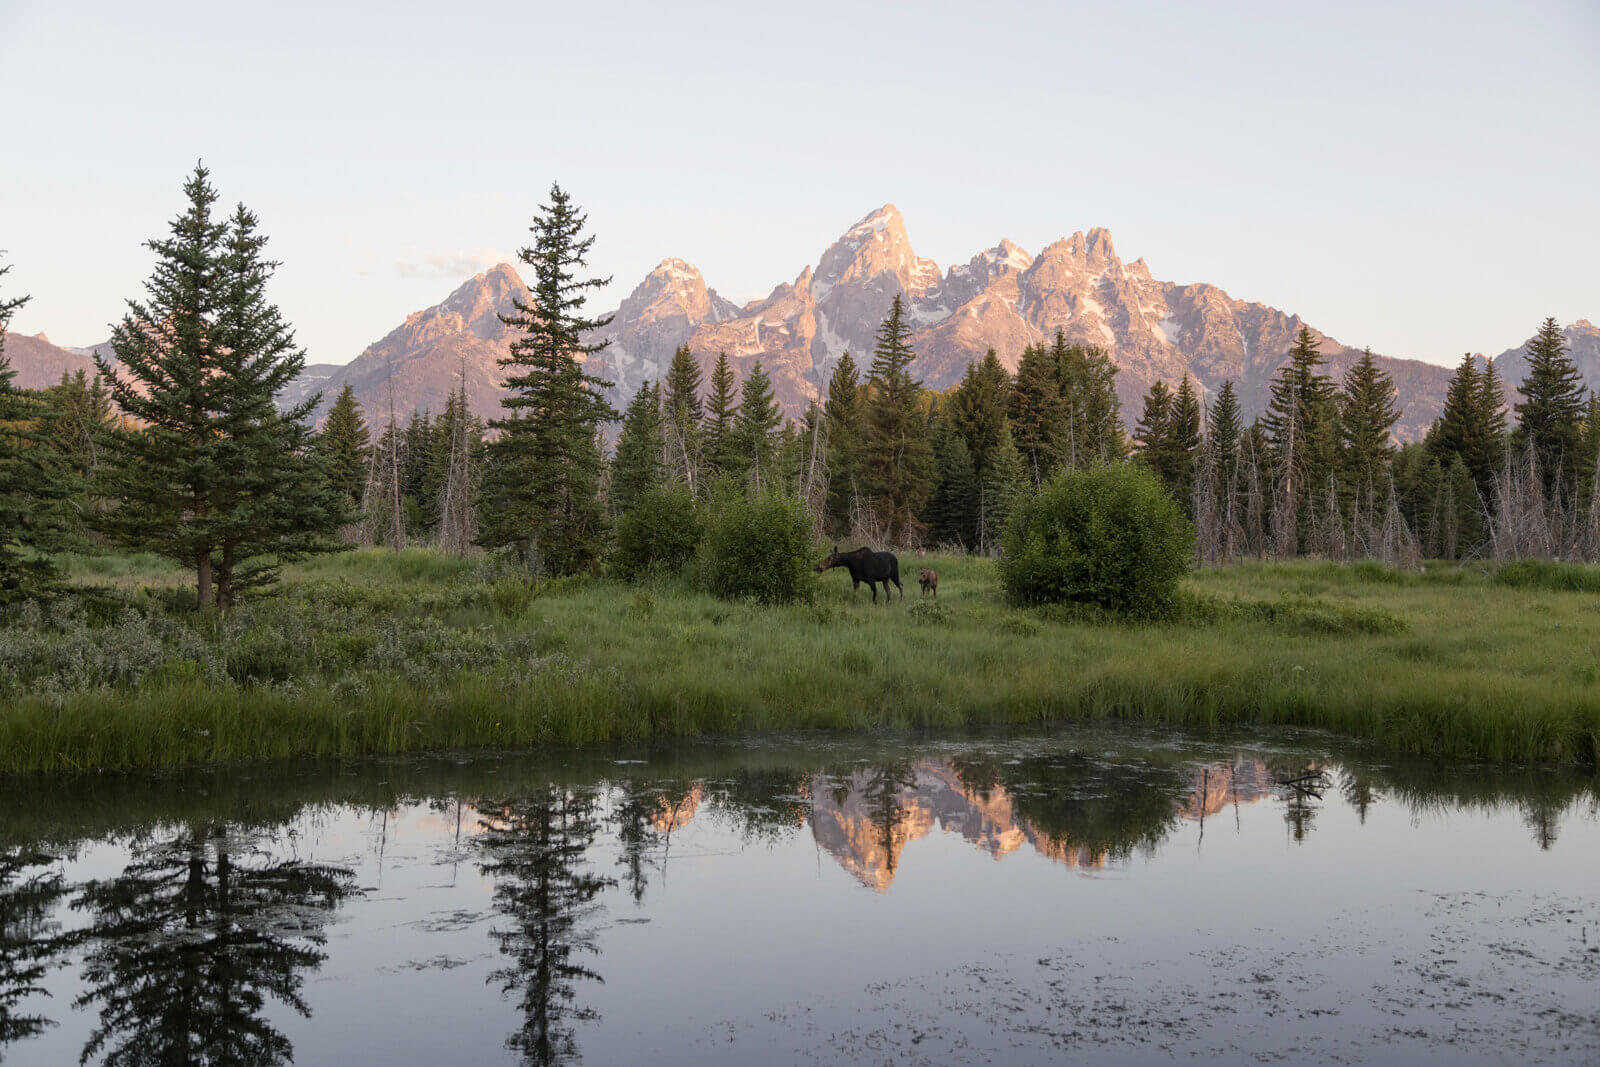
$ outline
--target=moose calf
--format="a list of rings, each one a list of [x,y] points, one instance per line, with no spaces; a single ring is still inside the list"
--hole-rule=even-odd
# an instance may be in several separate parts
[[[928,568],[921,568],[919,575],[919,583],[924,596],[931,591],[937,598],[938,572]]]

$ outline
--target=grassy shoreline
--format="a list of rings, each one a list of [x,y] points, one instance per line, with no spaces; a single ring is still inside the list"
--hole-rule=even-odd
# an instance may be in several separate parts
[[[941,598],[874,606],[841,575],[823,575],[814,603],[780,608],[718,601],[676,580],[648,588],[603,580],[540,582],[416,550],[397,556],[361,551],[290,570],[282,594],[219,622],[184,615],[182,576],[144,558],[72,560],[75,582],[114,589],[92,615],[37,613],[0,631],[0,666],[12,677],[0,694],[0,774],[157,768],[204,762],[554,745],[779,730],[852,730],[1121,719],[1192,726],[1235,724],[1306,726],[1369,741],[1394,754],[1593,765],[1600,745],[1600,599],[1564,588],[1592,588],[1585,573],[1562,571],[1508,586],[1487,573],[1448,568],[1407,576],[1368,566],[1252,564],[1191,575],[1182,621],[1140,624],[1007,606],[988,561],[937,556]]]

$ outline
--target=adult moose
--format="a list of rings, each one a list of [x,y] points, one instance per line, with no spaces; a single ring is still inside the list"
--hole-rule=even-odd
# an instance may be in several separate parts
[[[873,603],[877,602],[876,585],[881,582],[885,590],[886,602],[891,596],[889,590],[891,581],[898,590],[903,601],[904,593],[898,574],[898,561],[896,556],[889,552],[875,552],[865,546],[850,552],[841,553],[835,544],[831,553],[817,567],[818,573],[836,567],[844,567],[848,569],[853,581],[853,594],[864,580],[872,591]]]

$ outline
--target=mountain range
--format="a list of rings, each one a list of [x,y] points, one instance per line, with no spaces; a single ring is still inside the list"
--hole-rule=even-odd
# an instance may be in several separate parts
[[[1026,345],[1048,342],[1059,329],[1069,341],[1103,347],[1116,362],[1125,423],[1132,426],[1153,380],[1175,383],[1187,372],[1206,396],[1232,378],[1248,417],[1266,407],[1270,384],[1303,320],[1298,315],[1234,298],[1212,284],[1158,281],[1142,258],[1124,263],[1104,228],[1075,233],[1032,254],[1006,239],[947,270],[914,252],[898,209],[886,204],[851,227],[790,281],[741,306],[710,289],[698,269],[682,259],[666,258],[620,303],[610,323],[588,340],[610,342],[589,360],[588,371],[613,383],[611,400],[620,409],[643,381],[661,378],[676,347],[687,343],[706,366],[723,350],[741,381],[760,359],[787,414],[796,415],[825,392],[828,378],[846,350],[864,367],[869,363],[876,332],[896,294],[903,297],[913,326],[914,373],[932,389],[947,390],[989,347],[1013,371]],[[386,422],[391,403],[402,420],[414,410],[438,411],[463,375],[473,409],[488,416],[498,413],[500,366],[514,334],[499,321],[528,290],[512,265],[501,264],[465,282],[439,304],[413,314],[346,365],[312,364],[282,398],[289,405],[320,389],[322,414],[345,383],[351,385],[371,422]],[[1401,441],[1418,439],[1441,409],[1451,368],[1414,360],[1378,357],[1396,383],[1404,412],[1395,432]],[[91,349],[61,349],[38,337],[7,334],[6,350],[24,386],[39,386],[58,379],[63,370],[92,369]],[[1600,386],[1600,329],[1581,319],[1565,330],[1572,356],[1592,388]],[[1332,373],[1340,377],[1361,352],[1311,327]],[[1520,381],[1525,362],[1522,345],[1495,358],[1508,386]]]

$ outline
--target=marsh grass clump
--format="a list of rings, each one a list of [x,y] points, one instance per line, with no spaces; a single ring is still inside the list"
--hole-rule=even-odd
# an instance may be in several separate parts
[[[1494,584],[1519,589],[1531,589],[1564,592],[1600,593],[1600,566],[1546,560],[1528,559],[1504,564],[1493,575]]]
[[[1158,477],[1139,464],[1125,463],[1063,472],[1016,508],[1006,531],[1000,577],[1009,596],[1018,603],[1030,605],[1068,603],[1085,604],[1132,616],[1154,618],[1169,613],[1194,552],[1195,529]]]

